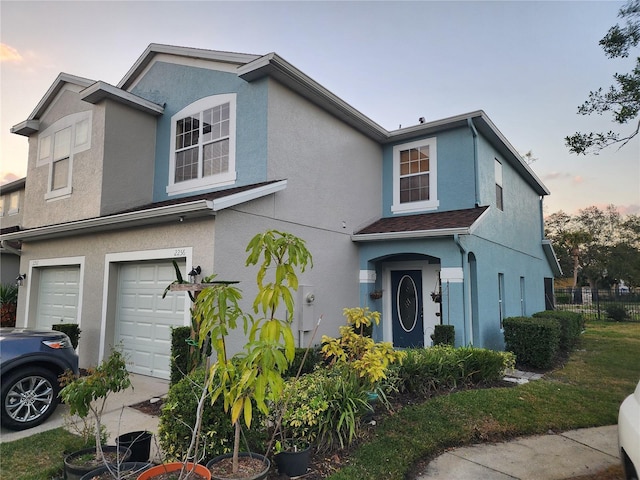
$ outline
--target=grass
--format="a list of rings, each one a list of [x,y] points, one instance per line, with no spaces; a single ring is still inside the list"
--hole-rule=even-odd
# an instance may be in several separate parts
[[[355,450],[351,456],[348,466],[331,476],[331,480],[388,479],[411,478],[418,465],[442,452],[447,448],[483,441],[498,441],[518,436],[589,427],[616,424],[619,404],[634,388],[640,378],[640,323],[589,323],[580,346],[564,367],[546,375],[544,379],[515,387],[469,390],[436,397],[422,404],[406,408],[380,423],[372,439]]]
[[[16,441],[0,444],[0,478],[10,478],[14,480],[49,480],[53,478],[61,478],[63,473],[63,459],[65,454],[87,447],[81,438],[68,432],[62,428],[57,428],[30,436]]]
[[[544,379],[520,386],[462,391],[434,398],[422,404],[407,407],[379,422],[373,435],[352,454],[348,465],[330,477],[334,480],[397,479],[410,477],[420,464],[451,447],[482,441],[498,441],[516,436],[615,424],[620,403],[634,388],[640,378],[640,323],[590,322],[578,351],[574,352],[566,365],[546,375]],[[13,442],[0,444],[0,478],[47,480],[61,475],[64,453],[81,448],[81,440],[63,429],[56,429]]]

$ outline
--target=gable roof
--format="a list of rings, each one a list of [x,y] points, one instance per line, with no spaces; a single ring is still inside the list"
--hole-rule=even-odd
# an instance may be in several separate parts
[[[398,239],[433,237],[451,236],[457,234],[469,234],[474,230],[490,207],[484,206],[469,209],[390,217],[381,218],[352,235],[352,240],[359,242]]]

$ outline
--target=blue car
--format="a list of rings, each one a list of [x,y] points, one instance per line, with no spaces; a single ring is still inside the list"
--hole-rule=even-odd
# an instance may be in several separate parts
[[[0,328],[0,422],[4,427],[14,430],[24,430],[41,424],[53,413],[59,402],[58,393],[60,389],[58,377],[68,369],[78,374],[78,358],[67,335],[61,332],[50,330]]]

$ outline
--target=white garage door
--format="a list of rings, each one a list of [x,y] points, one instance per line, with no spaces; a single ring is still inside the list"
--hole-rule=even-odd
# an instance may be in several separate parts
[[[116,343],[121,345],[130,365],[130,371],[137,373],[166,379],[170,378],[171,327],[184,325],[184,293],[169,292],[164,299],[162,297],[164,290],[175,278],[175,272],[171,261],[152,261],[136,263],[123,263],[120,267],[119,275],[116,327]],[[181,260],[178,264],[184,273],[185,262]]]
[[[38,328],[51,328],[52,325],[62,323],[78,323],[78,309],[80,266],[62,266],[39,268],[38,300],[36,322]]]

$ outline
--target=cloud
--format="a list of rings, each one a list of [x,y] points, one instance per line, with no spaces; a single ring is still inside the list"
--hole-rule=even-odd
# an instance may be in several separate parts
[[[560,180],[560,181],[564,180],[568,180],[575,185],[584,183],[584,177],[581,175],[574,175],[568,172],[561,172],[555,171],[546,174],[542,176],[542,180],[546,182]]]
[[[21,62],[23,59],[22,55],[15,48],[8,45],[4,43],[0,43],[0,62]]]
[[[15,174],[11,172],[8,172],[3,175],[2,179],[0,179],[0,185],[4,185],[12,182],[21,178]]]
[[[617,206],[616,208],[620,214],[624,216],[629,215],[640,215],[640,204],[628,204],[630,205]]]

